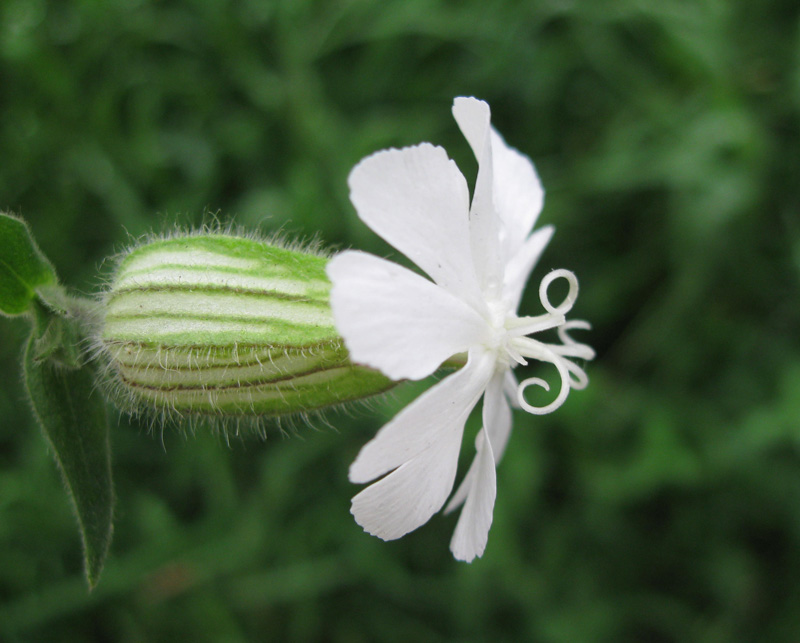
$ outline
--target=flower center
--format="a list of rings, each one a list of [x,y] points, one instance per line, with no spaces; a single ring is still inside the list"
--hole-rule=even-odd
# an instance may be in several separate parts
[[[587,345],[578,343],[569,336],[568,332],[573,329],[590,329],[588,322],[579,320],[567,321],[565,316],[573,306],[578,294],[578,280],[571,271],[561,269],[552,271],[541,280],[539,291],[540,301],[547,313],[532,317],[510,316],[503,320],[498,343],[498,359],[511,369],[517,364],[527,365],[529,359],[552,363],[558,371],[561,381],[561,387],[555,400],[544,406],[534,406],[525,401],[524,392],[528,386],[535,385],[549,391],[549,384],[543,379],[536,377],[526,379],[519,384],[517,392],[518,400],[523,409],[533,414],[547,414],[559,408],[565,401],[570,390],[586,388],[588,378],[584,370],[569,358],[592,359],[596,353]],[[549,286],[558,278],[566,279],[570,288],[563,301],[557,307],[552,304],[548,295]],[[529,336],[556,327],[561,344],[546,343]]]

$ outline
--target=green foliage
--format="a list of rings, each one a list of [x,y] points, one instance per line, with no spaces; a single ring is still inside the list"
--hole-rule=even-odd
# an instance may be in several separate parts
[[[98,582],[111,540],[114,497],[113,493],[108,425],[104,400],[95,389],[96,378],[91,365],[63,364],[56,357],[64,345],[66,332],[53,331],[54,327],[68,326],[68,322],[39,311],[40,318],[37,322],[26,345],[23,364],[25,384],[36,418],[53,453],[76,513],[84,550],[84,566],[90,589]]]
[[[78,346],[81,334],[78,320],[69,313],[67,296],[58,285],[54,269],[39,249],[27,225],[23,220],[0,212],[0,312],[9,315],[27,314],[32,323],[32,329],[25,348],[23,366],[25,386],[37,420],[56,460],[76,512],[85,556],[85,571],[90,588],[98,581],[111,539],[113,504],[108,426],[104,402],[98,394],[92,395],[96,384],[93,366],[82,365]]]
[[[56,277],[52,267],[36,245],[25,222],[10,215],[0,212],[0,313],[8,315],[17,315],[26,312],[35,298],[37,288],[55,283]]]
[[[25,325],[2,319],[0,366],[7,375],[0,391],[0,636],[4,640],[450,641],[793,641],[800,630],[800,335],[800,63],[798,3],[788,0],[564,2],[408,1],[295,2],[7,0],[0,4],[0,208],[23,214],[65,284],[86,293],[98,288],[97,265],[129,240],[173,222],[200,224],[205,208],[267,233],[278,229],[384,255],[393,252],[358,221],[348,201],[346,175],[361,157],[382,148],[428,141],[444,145],[468,173],[475,165],[448,112],[454,95],[486,98],[503,137],[536,160],[547,194],[542,220],[558,229],[533,279],[558,266],[574,270],[582,287],[574,315],[593,321],[586,340],[598,350],[588,388],[547,419],[517,415],[509,449],[498,471],[498,503],[486,555],[469,566],[454,563],[447,549],[456,518],[437,516],[416,533],[388,545],[362,533],[348,513],[349,498],[359,489],[346,481],[347,466],[380,424],[428,384],[405,388],[372,411],[327,417],[337,430],[296,428],[299,437],[230,444],[200,429],[192,440],[172,431],[114,421],[115,482],[120,502],[112,554],[97,589],[87,594],[72,519],[16,377]],[[535,312],[532,288],[521,310]]]

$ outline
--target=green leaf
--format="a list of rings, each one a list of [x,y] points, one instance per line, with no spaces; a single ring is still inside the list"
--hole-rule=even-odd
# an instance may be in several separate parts
[[[45,324],[38,323],[27,344],[24,359],[25,383],[35,414],[50,445],[74,506],[83,542],[85,571],[90,588],[94,587],[99,578],[111,540],[114,497],[111,472],[108,424],[103,398],[94,390],[94,377],[90,366],[69,369],[51,356],[43,357],[40,349],[43,341],[47,342],[46,334],[52,332],[52,324],[45,319]]]
[[[9,315],[17,315],[28,311],[32,301],[36,295],[36,288],[56,283],[56,275],[52,266],[36,245],[28,227],[23,220],[5,213],[0,213],[0,312]]]

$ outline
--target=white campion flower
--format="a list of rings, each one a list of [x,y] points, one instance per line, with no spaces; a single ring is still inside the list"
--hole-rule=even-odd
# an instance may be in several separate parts
[[[530,234],[543,203],[543,191],[530,159],[508,146],[491,126],[489,105],[473,98],[455,98],[452,112],[480,165],[471,205],[466,180],[443,148],[427,144],[378,152],[362,160],[349,175],[350,196],[360,218],[375,232],[409,258],[433,280],[373,255],[350,250],[335,256],[326,269],[333,284],[331,299],[334,319],[354,362],[376,368],[392,379],[421,379],[434,373],[448,359],[466,352],[466,364],[427,391],[390,421],[362,449],[348,471],[351,482],[366,483],[381,478],[352,498],[351,513],[366,531],[385,540],[396,539],[424,524],[443,506],[453,487],[466,418],[483,395],[483,426],[476,439],[476,457],[445,511],[464,505],[450,546],[455,558],[470,561],[485,551],[496,494],[496,466],[503,454],[511,431],[511,405],[535,414],[550,413],[563,403],[571,388],[582,389],[589,382],[585,373],[571,358],[591,359],[595,353],[566,334],[573,328],[589,329],[589,323],[564,319],[577,297],[578,283],[571,271],[555,270],[542,279],[539,292],[544,314],[522,318],[516,313],[528,276],[553,233],[551,225]],[[530,359],[553,363],[561,378],[561,389],[553,402],[539,408],[524,399],[524,389],[531,384],[550,390],[544,379],[530,378],[518,384],[511,370]],[[553,306],[546,293],[553,279],[565,278],[570,289],[563,303]],[[557,327],[561,344],[547,344],[530,336]]]

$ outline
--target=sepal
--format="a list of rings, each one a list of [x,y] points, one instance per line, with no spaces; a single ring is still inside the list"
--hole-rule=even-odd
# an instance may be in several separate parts
[[[111,372],[115,399],[125,410],[183,416],[188,414],[266,416],[301,413],[371,396],[390,388],[395,383],[376,371],[350,363],[349,355],[335,328],[329,302],[330,284],[324,271],[328,258],[310,251],[227,234],[196,234],[152,241],[130,251],[122,258],[103,302],[103,319],[98,344]]]

